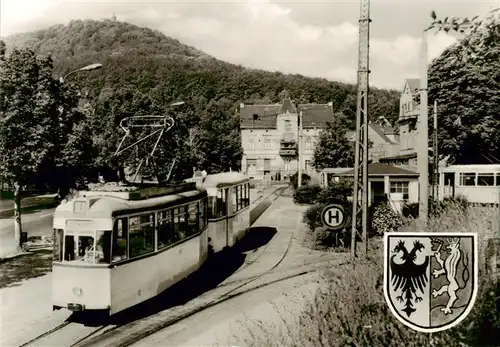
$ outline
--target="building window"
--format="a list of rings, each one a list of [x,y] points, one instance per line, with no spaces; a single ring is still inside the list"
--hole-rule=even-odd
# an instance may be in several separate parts
[[[264,142],[264,148],[266,149],[270,149],[270,143],[271,143],[270,139],[265,139]]]
[[[271,160],[269,159],[264,159],[264,169],[265,171],[269,171],[271,168]]]
[[[390,185],[390,192],[393,193],[402,193],[403,195],[403,199],[407,200],[408,198],[409,200],[409,195],[408,190],[409,192],[408,186],[409,188],[409,182],[391,182]]]
[[[496,176],[496,186],[500,186],[500,173],[497,173]]]
[[[256,170],[257,160],[255,159],[247,159],[247,170],[254,171]]]
[[[311,167],[311,160],[305,160],[305,171],[308,172],[310,171]]]
[[[291,162],[288,160],[287,159],[284,163],[284,170],[291,170]]]
[[[474,173],[460,173],[460,185],[463,186],[475,186],[476,184],[475,180],[476,176],[476,174]]]
[[[284,123],[284,132],[291,132],[292,130],[292,128],[290,120],[285,120]]]
[[[253,139],[249,139],[248,143],[249,145],[249,149],[255,149],[255,143]]]
[[[307,149],[311,149],[312,145],[311,147],[311,138],[309,137],[307,137],[305,143],[305,148]]]

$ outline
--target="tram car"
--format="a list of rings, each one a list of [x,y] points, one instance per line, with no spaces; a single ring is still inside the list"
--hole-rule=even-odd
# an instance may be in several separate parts
[[[227,247],[231,247],[239,241],[246,233],[250,226],[250,183],[248,177],[239,173],[232,172],[228,172],[193,178],[190,180],[195,182],[200,187],[207,190],[208,196],[208,232],[209,252],[212,253],[218,252]]]
[[[241,237],[248,226],[245,221],[249,205],[249,182],[243,175],[230,173],[208,176],[201,183],[187,182],[169,187],[158,187],[141,189],[130,187],[107,188],[81,192],[77,198],[63,203],[56,208],[53,221],[54,235],[54,245],[52,281],[52,301],[54,310],[63,308],[73,311],[106,311],[111,315],[138,304],[157,295],[199,269],[210,254],[231,246]]]

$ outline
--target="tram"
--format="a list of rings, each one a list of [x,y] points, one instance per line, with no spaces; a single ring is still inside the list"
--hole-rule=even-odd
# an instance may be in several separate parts
[[[242,175],[228,174],[208,175],[203,182],[185,182],[174,186],[139,189],[128,187],[129,191],[95,190],[81,192],[77,198],[63,203],[56,208],[53,221],[54,235],[54,245],[52,281],[52,300],[54,311],[62,308],[74,311],[106,311],[111,315],[138,304],[157,295],[199,269],[209,255],[231,246],[242,237],[248,227],[250,194],[248,180]]]

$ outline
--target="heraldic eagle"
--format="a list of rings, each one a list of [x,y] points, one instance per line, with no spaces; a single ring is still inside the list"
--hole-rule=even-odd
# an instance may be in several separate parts
[[[401,295],[395,298],[400,302],[405,301],[405,306],[402,311],[406,313],[408,317],[417,310],[411,306],[413,298],[417,303],[423,300],[416,294],[417,288],[423,293],[425,287],[428,281],[426,272],[429,262],[429,256],[426,256],[425,261],[421,264],[415,264],[416,256],[416,252],[424,248],[424,245],[418,241],[415,241],[412,249],[409,253],[406,247],[404,241],[400,240],[394,248],[394,253],[403,252],[403,255],[399,258],[405,262],[401,264],[394,263],[394,259],[397,255],[392,255],[390,262],[392,284],[396,292],[401,290]]]

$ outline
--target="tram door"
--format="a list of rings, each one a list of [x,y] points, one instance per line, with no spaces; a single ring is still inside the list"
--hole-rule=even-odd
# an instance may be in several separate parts
[[[451,173],[444,173],[444,191],[445,197],[455,197],[455,173],[453,172]]]

